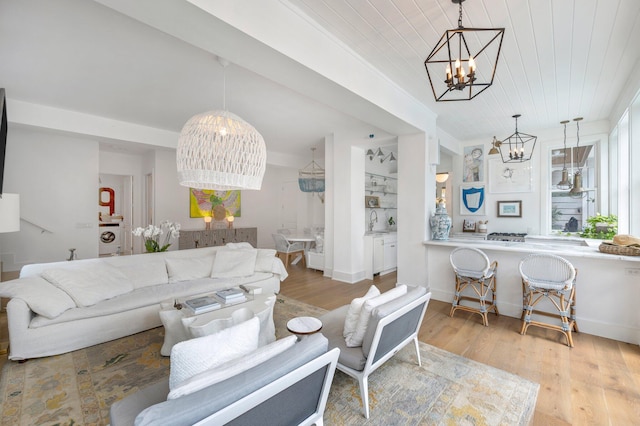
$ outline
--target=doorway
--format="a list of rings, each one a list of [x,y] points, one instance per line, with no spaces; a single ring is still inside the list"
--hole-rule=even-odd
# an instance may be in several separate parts
[[[132,249],[133,197],[133,175],[99,174],[98,201],[98,221],[99,231],[98,240],[99,248],[98,252],[100,257],[119,255],[132,255]]]

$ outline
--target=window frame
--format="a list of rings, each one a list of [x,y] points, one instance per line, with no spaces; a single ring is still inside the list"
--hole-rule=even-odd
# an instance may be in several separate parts
[[[552,164],[552,151],[565,148],[563,139],[547,142],[541,152],[545,154],[541,161],[541,183],[540,188],[544,191],[541,195],[542,213],[540,219],[540,227],[542,235],[579,235],[580,231],[576,232],[568,232],[553,229],[552,216],[552,193],[563,192],[553,186],[553,177],[552,173],[555,169]],[[607,135],[596,134],[581,136],[580,147],[593,145],[594,164],[593,168],[595,173],[594,186],[588,187],[587,197],[593,200],[593,213],[599,212],[607,215],[607,208],[602,206],[601,200],[605,198],[606,190],[608,182],[608,174]],[[567,166],[571,180],[576,169],[572,162],[568,162]],[[572,155],[576,142],[575,138],[567,138],[567,148],[572,148]],[[584,226],[588,214],[581,220]]]

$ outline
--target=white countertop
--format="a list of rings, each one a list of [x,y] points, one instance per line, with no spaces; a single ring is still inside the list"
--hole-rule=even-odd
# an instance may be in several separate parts
[[[640,256],[630,256],[616,255],[600,252],[598,248],[602,240],[579,239],[572,237],[565,237],[527,236],[527,242],[514,242],[468,239],[460,238],[451,238],[447,240],[427,240],[422,243],[429,246],[442,246],[457,247],[461,245],[478,248],[482,250],[491,250],[532,253],[550,253],[562,256],[580,257],[633,262],[640,262]],[[576,245],[581,243],[587,245]]]

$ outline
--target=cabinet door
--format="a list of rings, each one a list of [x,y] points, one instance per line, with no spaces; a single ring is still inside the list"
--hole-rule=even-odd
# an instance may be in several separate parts
[[[392,269],[397,268],[397,242],[395,241],[385,242],[384,247],[384,270],[388,270]]]
[[[384,238],[373,238],[373,273],[375,274],[381,272],[384,268],[384,259],[385,261],[384,252]]]

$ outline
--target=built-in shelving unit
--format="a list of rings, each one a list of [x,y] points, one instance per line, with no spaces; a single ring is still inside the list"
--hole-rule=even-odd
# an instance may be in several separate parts
[[[364,207],[369,208],[377,208],[385,210],[397,208],[397,179],[392,177],[366,172],[365,175],[365,194],[378,197],[379,201],[378,205],[374,207],[367,205]]]

